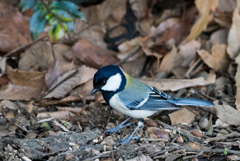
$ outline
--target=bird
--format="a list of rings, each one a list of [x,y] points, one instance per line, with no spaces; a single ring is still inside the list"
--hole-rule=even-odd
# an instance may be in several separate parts
[[[99,91],[101,92],[105,101],[114,109],[130,117],[124,121],[114,128],[106,130],[104,133],[111,134],[127,126],[129,126],[134,123],[126,123],[132,118],[138,119],[137,126],[131,134],[127,137],[118,141],[117,145],[125,144],[134,139],[139,139],[139,137],[134,137],[134,135],[138,130],[140,128],[144,126],[144,118],[151,116],[157,112],[165,110],[176,110],[180,108],[180,106],[213,106],[213,103],[211,101],[198,99],[194,98],[183,98],[173,97],[155,88],[144,83],[137,79],[132,77],[123,71],[121,67],[114,65],[108,65],[99,69],[95,74],[93,78],[93,89],[90,94],[92,95]]]

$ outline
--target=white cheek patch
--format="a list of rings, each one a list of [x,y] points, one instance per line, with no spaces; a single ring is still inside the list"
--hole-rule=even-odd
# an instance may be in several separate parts
[[[103,91],[117,91],[115,90],[119,89],[120,86],[122,81],[121,75],[119,73],[117,74],[112,76],[108,79],[106,84],[101,88]]]

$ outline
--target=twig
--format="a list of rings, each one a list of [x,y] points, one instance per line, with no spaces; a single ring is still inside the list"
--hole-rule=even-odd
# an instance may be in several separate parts
[[[20,52],[26,50],[26,49],[39,41],[43,40],[43,39],[48,37],[49,36],[44,36],[40,38],[39,38],[36,40],[21,46],[14,49],[10,51],[1,58],[7,57],[15,53]]]
[[[224,140],[231,137],[240,137],[240,133],[236,132],[232,132],[232,133],[222,136],[211,138],[207,138],[204,142],[204,143],[208,143],[213,141],[217,141]]]
[[[115,161],[113,149],[112,145],[110,148],[111,152],[112,161]]]
[[[164,152],[162,151],[169,152],[167,155],[165,154],[159,156],[155,156],[159,154],[158,152],[153,155],[154,157],[155,155],[154,159],[161,158],[163,158],[169,156],[168,154],[175,154],[176,156],[176,150],[181,150],[177,152],[197,152],[198,154],[193,156],[189,156],[189,158],[192,158],[200,156],[203,153],[222,153],[222,155],[225,151],[225,149],[213,149],[209,147],[201,147],[201,149],[194,149],[184,146],[165,146],[164,150],[161,150],[160,153]],[[230,150],[228,150],[228,154],[233,154],[240,155],[240,151]],[[170,151],[174,151],[175,152],[170,152]],[[186,156],[185,158],[187,158]]]
[[[187,137],[190,141],[195,142],[195,141],[199,142],[203,142],[204,141],[200,138],[193,135],[189,132],[182,129],[176,128],[173,127],[162,122],[157,120],[157,122],[161,124],[163,126],[165,127],[163,128],[166,128],[177,131],[179,133]]]
[[[202,155],[204,151],[200,151],[198,154],[194,155],[187,156],[182,158],[184,160],[195,158],[196,158]]]
[[[150,141],[159,142],[160,141],[165,142],[169,142],[169,140],[168,139],[160,138],[156,139],[150,138],[140,138],[141,141]]]

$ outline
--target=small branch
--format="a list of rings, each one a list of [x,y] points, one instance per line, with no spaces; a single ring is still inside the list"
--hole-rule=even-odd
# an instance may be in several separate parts
[[[36,43],[43,40],[44,39],[48,37],[49,36],[44,36],[40,38],[39,38],[34,41],[30,42],[26,44],[16,48],[12,50],[3,56],[3,58],[6,57],[10,56],[16,53],[19,53],[25,50]]]
[[[228,138],[235,137],[240,137],[240,133],[236,132],[232,132],[232,133],[222,136],[211,138],[207,138],[204,142],[204,143],[208,143],[213,141],[217,141],[224,140]]]
[[[163,126],[165,127],[163,128],[165,128],[177,131],[178,133],[183,135],[187,137],[190,141],[195,142],[195,141],[199,142],[203,142],[204,141],[200,138],[193,135],[189,132],[182,129],[176,128],[175,128],[160,121],[156,121],[159,123]]]

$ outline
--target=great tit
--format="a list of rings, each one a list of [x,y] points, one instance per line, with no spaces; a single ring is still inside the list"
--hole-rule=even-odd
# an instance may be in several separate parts
[[[143,127],[143,118],[148,117],[159,111],[166,110],[175,110],[180,108],[178,107],[183,105],[194,106],[212,106],[213,104],[212,102],[198,99],[190,98],[180,98],[172,97],[160,91],[155,88],[143,83],[140,81],[130,76],[126,73],[119,67],[114,65],[109,65],[103,67],[96,72],[93,79],[93,84],[94,88],[91,93],[92,94],[96,93],[97,91],[101,91],[103,96],[105,100],[111,107],[120,112],[130,117],[138,119],[138,125],[131,135],[124,139],[118,142],[119,145],[124,144],[128,142],[132,139],[137,139],[137,137],[134,137],[135,132],[141,127]],[[132,123],[125,124],[130,118],[127,119],[114,128],[106,130],[105,133],[111,133],[115,132],[124,127],[131,125]]]

